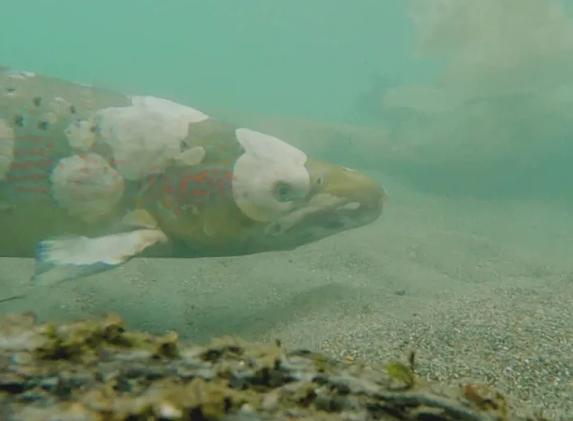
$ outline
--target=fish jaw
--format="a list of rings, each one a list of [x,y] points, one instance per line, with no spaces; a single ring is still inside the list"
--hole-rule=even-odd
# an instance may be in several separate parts
[[[378,181],[371,177],[358,171],[343,167],[309,159],[306,165],[315,182],[315,187],[310,197],[294,211],[270,223],[265,231],[269,236],[274,239],[278,247],[289,249],[295,248],[306,243],[311,243],[336,234],[368,225],[374,223],[381,215],[389,194]]]

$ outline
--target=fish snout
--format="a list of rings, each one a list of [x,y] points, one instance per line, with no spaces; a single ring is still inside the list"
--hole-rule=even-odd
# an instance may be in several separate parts
[[[337,197],[344,202],[342,209],[353,211],[357,214],[363,214],[369,216],[375,220],[381,215],[384,206],[388,199],[388,192],[379,182],[370,176],[355,170],[343,167],[329,173],[329,178],[323,192]]]

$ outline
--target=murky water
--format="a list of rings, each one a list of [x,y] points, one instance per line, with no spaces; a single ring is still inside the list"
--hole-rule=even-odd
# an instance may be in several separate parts
[[[237,1],[153,0],[44,1],[20,0],[0,5],[0,65],[130,93],[156,95],[186,104],[234,125],[256,129],[285,140],[318,159],[364,171],[379,180],[390,192],[386,213],[376,223],[291,252],[199,261],[136,260],[121,272],[97,276],[48,291],[45,299],[3,302],[0,312],[33,308],[44,317],[65,318],[117,310],[138,327],[159,331],[174,327],[188,337],[203,340],[214,334],[234,333],[264,340],[280,333],[297,344],[321,347],[305,329],[318,329],[316,319],[345,317],[364,330],[361,320],[375,311],[399,324],[402,310],[394,309],[392,315],[377,307],[380,297],[399,293],[437,296],[445,289],[461,296],[476,287],[496,300],[493,284],[502,288],[521,283],[563,296],[571,293],[573,232],[573,0],[363,0],[352,2],[320,0]],[[30,260],[3,260],[0,277],[2,297],[16,294],[27,285],[31,269]],[[573,396],[573,379],[562,373],[563,396]],[[329,343],[343,334],[318,335]],[[562,329],[564,341],[573,332]]]

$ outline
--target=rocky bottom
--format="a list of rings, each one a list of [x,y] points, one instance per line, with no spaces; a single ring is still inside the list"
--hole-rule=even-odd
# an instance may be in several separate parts
[[[482,385],[468,384],[449,387],[429,383],[418,375],[414,353],[406,357],[404,362],[391,362],[378,366],[361,364],[351,359],[338,361],[308,350],[287,350],[279,343],[268,345],[247,342],[236,338],[219,338],[205,346],[179,342],[176,332],[158,336],[126,330],[120,316],[109,315],[101,319],[64,323],[38,323],[33,313],[9,314],[0,320],[0,420],[7,421],[198,420],[406,420],[429,421],[451,420],[474,421],[499,420],[526,420],[512,415],[504,396]],[[526,419],[541,421],[539,414]]]

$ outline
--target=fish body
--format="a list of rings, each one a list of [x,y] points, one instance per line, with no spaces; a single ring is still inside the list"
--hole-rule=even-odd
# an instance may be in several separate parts
[[[0,257],[33,257],[37,260],[33,279],[39,284],[51,284],[111,269],[137,256],[182,258],[244,255],[279,250],[290,250],[337,233],[372,223],[380,216],[386,192],[378,182],[361,173],[310,158],[304,152],[273,136],[245,128],[232,127],[190,107],[166,99],[149,96],[132,96],[26,72],[0,67]]]

